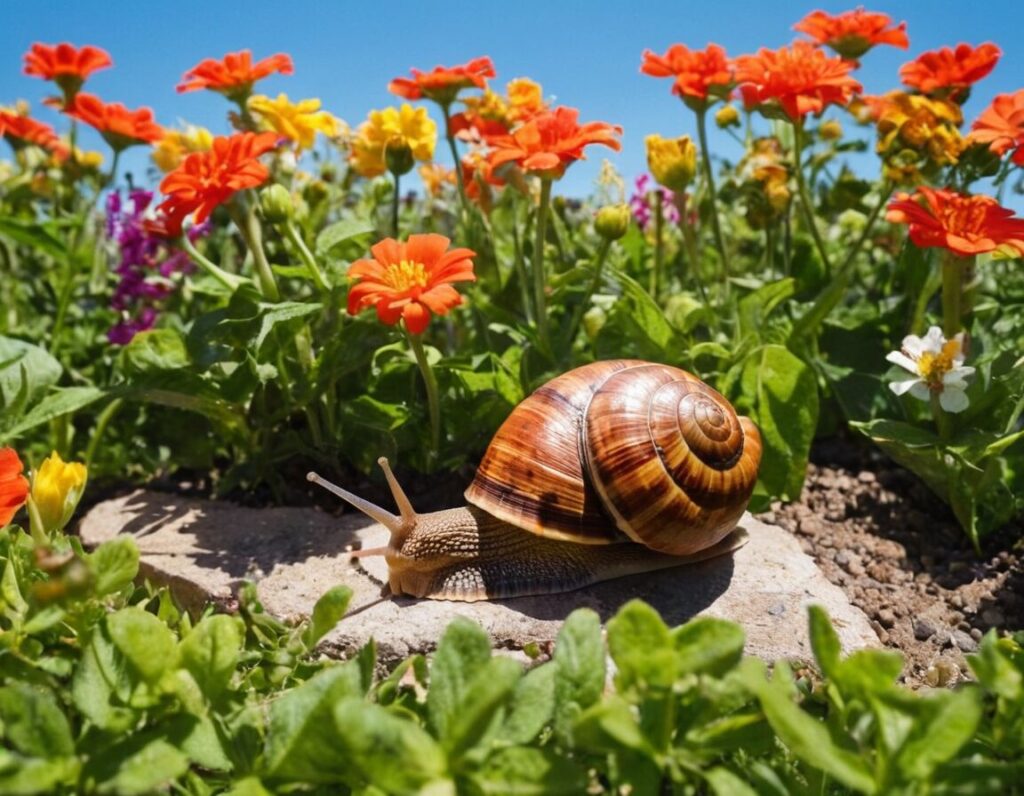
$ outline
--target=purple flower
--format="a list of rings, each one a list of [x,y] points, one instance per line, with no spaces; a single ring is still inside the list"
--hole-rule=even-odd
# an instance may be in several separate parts
[[[194,267],[183,252],[173,249],[170,242],[147,226],[145,214],[153,199],[153,192],[136,189],[129,192],[126,207],[119,192],[111,192],[106,199],[106,231],[108,238],[117,244],[120,258],[115,268],[119,280],[111,300],[111,307],[119,314],[119,321],[108,333],[108,340],[115,345],[125,345],[139,332],[152,328],[157,320],[156,304],[167,297],[173,290],[172,278],[175,274],[189,273]],[[200,225],[189,230],[190,238],[194,239],[207,232],[209,225]]]
[[[629,199],[633,215],[640,228],[645,231],[652,218],[652,205],[659,190],[662,197],[662,210],[664,219],[668,222],[674,224],[679,222],[679,211],[674,201],[673,191],[655,186],[653,190],[647,187],[651,182],[650,175],[642,174],[635,179],[635,190]]]

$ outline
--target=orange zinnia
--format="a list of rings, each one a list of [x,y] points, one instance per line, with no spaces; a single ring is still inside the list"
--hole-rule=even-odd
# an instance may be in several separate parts
[[[54,81],[61,87],[67,97],[73,96],[89,76],[95,71],[112,66],[112,60],[109,54],[103,49],[89,45],[78,48],[65,42],[55,45],[34,43],[29,51],[24,56],[24,74]]]
[[[1011,161],[1017,165],[1024,167],[1024,88],[1013,93],[998,95],[973,124],[967,140],[974,143],[988,144],[991,151],[1000,156],[1012,149]]]
[[[43,148],[54,153],[59,158],[65,158],[69,153],[67,147],[63,144],[52,127],[29,117],[0,109],[0,136],[6,136],[16,148],[20,144],[32,144]]]
[[[976,48],[962,43],[955,48],[945,47],[938,50],[926,52],[900,68],[900,78],[904,84],[926,94],[948,91],[954,97],[964,89],[985,77],[993,70],[1001,55],[1001,51],[994,43],[985,43]]]
[[[16,452],[8,447],[0,448],[0,528],[8,525],[19,508],[26,502],[29,491],[29,484],[23,473],[24,467]]]
[[[259,186],[269,178],[269,170],[257,158],[275,148],[280,138],[277,133],[270,132],[258,133],[244,132],[225,137],[215,137],[211,150],[188,154],[178,168],[166,175],[160,185],[160,191],[168,196],[157,208],[167,214],[167,232],[180,235],[183,219],[193,212],[196,224],[205,221],[216,207],[225,202],[237,191]]]
[[[133,145],[156,142],[162,138],[165,133],[162,127],[155,123],[152,110],[146,107],[130,110],[120,103],[105,103],[94,95],[80,92],[64,110],[67,114],[95,128],[113,149],[122,150]]]
[[[809,113],[820,114],[829,104],[846,104],[854,93],[862,90],[861,84],[848,75],[856,67],[853,63],[838,57],[830,57],[808,41],[796,41],[790,46],[773,51],[763,48],[755,55],[743,55],[736,58],[736,79],[739,84],[744,103],[748,109],[767,103],[777,103],[791,120],[797,121]]]
[[[891,28],[892,18],[884,13],[865,11],[862,7],[833,16],[821,10],[811,12],[792,28],[797,31],[807,34],[819,44],[829,47],[843,58],[851,60],[859,58],[874,46],[886,44],[906,50],[909,45],[905,21]]]
[[[431,72],[423,72],[415,68],[411,69],[412,78],[395,78],[389,83],[388,90],[396,95],[412,100],[427,98],[445,106],[452,104],[461,89],[470,87],[485,88],[486,84],[485,79],[495,77],[496,73],[491,59],[485,56],[473,59],[465,64],[452,67],[436,66]]]
[[[716,44],[709,44],[705,50],[692,50],[681,44],[674,44],[661,56],[650,50],[644,50],[641,72],[650,76],[675,78],[672,91],[685,101],[705,104],[710,96],[728,98],[733,82],[732,70],[724,49]]]
[[[359,260],[349,267],[348,277],[361,280],[349,290],[348,311],[351,316],[373,305],[381,322],[392,325],[403,319],[407,330],[414,335],[426,330],[432,313],[443,316],[463,300],[450,283],[475,280],[472,258],[476,253],[466,248],[447,249],[451,240],[439,234],[412,234],[404,244],[389,237],[371,247],[374,259]]]
[[[920,186],[913,195],[899,194],[888,206],[887,220],[893,223],[909,224],[910,240],[919,247],[942,247],[962,256],[971,256],[983,253],[997,251],[1012,257],[1024,257],[1024,219],[1015,217],[1012,211],[999,205],[994,198],[982,195],[967,196],[951,191]]]
[[[488,138],[487,143],[492,147],[488,159],[491,168],[513,161],[525,171],[538,173],[542,177],[558,180],[573,161],[584,159],[583,148],[592,144],[602,144],[619,152],[621,145],[617,137],[622,133],[622,127],[602,122],[593,122],[581,125],[577,121],[578,109],[561,106],[536,115],[509,133]]]
[[[180,93],[204,89],[209,89],[223,94],[233,101],[243,102],[249,95],[255,82],[276,72],[290,76],[294,70],[292,59],[286,54],[278,53],[253,64],[251,50],[245,49],[238,52],[226,54],[222,60],[205,59],[184,74],[182,81],[175,89]]]

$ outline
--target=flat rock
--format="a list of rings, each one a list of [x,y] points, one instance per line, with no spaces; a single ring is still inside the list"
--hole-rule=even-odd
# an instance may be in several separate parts
[[[334,517],[313,508],[248,509],[221,502],[188,499],[161,493],[141,491],[96,505],[82,520],[79,531],[84,544],[91,548],[122,533],[134,537],[140,549],[142,573],[156,583],[166,584],[188,609],[198,610],[211,601],[224,610],[236,608],[235,591],[244,580],[255,581],[265,610],[285,620],[305,617],[325,590],[342,583],[354,590],[349,613],[323,643],[328,654],[349,653],[375,638],[381,663],[394,664],[411,654],[432,651],[445,626],[457,615],[477,621],[490,635],[495,647],[518,651],[529,642],[545,645],[554,640],[563,620],[576,607],[590,607],[606,621],[628,600],[639,597],[655,607],[671,627],[702,614],[738,621],[747,633],[747,652],[765,659],[810,660],[811,652],[807,630],[806,605],[822,604],[832,617],[845,651],[879,644],[865,614],[850,604],[843,592],[827,580],[788,532],[745,514],[740,525],[749,533],[749,542],[735,553],[677,568],[604,582],[575,592],[488,602],[466,603],[395,598],[386,593],[386,564],[378,557],[352,562],[345,551],[354,547],[375,547],[387,542],[387,530],[356,513]]]

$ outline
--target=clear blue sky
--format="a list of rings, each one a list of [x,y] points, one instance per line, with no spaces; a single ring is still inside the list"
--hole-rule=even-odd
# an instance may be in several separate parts
[[[400,101],[386,91],[388,80],[413,68],[460,63],[479,55],[491,55],[497,67],[499,89],[513,77],[528,76],[542,83],[547,95],[581,110],[581,119],[614,122],[626,128],[621,155],[597,146],[588,150],[589,161],[572,166],[559,189],[568,194],[588,193],[605,153],[628,179],[646,169],[642,137],[654,131],[669,136],[694,132],[692,115],[669,93],[670,81],[645,77],[638,72],[643,49],[662,51],[675,41],[702,48],[710,40],[724,45],[730,55],[786,44],[795,37],[790,26],[814,7],[834,12],[850,9],[855,3],[776,3],[741,0],[647,0],[635,3],[586,0],[493,2],[476,0],[354,2],[298,0],[130,2],[126,0],[36,1],[5,4],[0,36],[0,102],[29,99],[40,118],[61,125],[58,115],[37,105],[49,86],[21,74],[21,56],[34,41],[100,45],[110,51],[116,66],[93,76],[87,88],[107,100],[154,107],[158,121],[168,126],[182,119],[225,133],[227,102],[209,91],[179,95],[173,90],[184,71],[202,59],[249,47],[258,58],[283,50],[293,56],[295,75],[275,76],[259,84],[264,93],[287,92],[292,100],[317,95],[328,109],[354,126],[372,109]],[[872,94],[898,86],[898,66],[923,51],[961,42],[995,41],[1004,53],[994,73],[977,85],[964,112],[969,123],[994,95],[1024,86],[1024,4],[1018,0],[977,0],[970,2],[915,0],[908,2],[877,2],[867,6],[908,22],[909,52],[883,46],[866,55],[858,77]],[[146,168],[143,150],[135,149],[127,165],[138,174]],[[732,156],[736,150],[728,140],[712,141],[712,149]]]

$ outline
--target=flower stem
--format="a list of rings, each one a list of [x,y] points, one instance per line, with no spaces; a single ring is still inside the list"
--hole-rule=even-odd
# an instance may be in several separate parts
[[[722,279],[725,295],[728,296],[730,287],[729,283],[730,273],[730,268],[720,221],[717,204],[717,194],[708,143],[706,118],[708,109],[704,107],[696,112],[702,164],[710,199],[712,223],[716,244],[722,264]]]
[[[192,262],[227,289],[233,291],[246,280],[226,271],[215,264],[198,251],[192,242],[187,233],[183,233],[178,242],[180,246],[186,253]]]
[[[664,251],[663,236],[664,217],[663,208],[663,192],[659,189],[653,192],[654,202],[654,234],[655,238],[654,257],[654,266],[650,278],[650,293],[652,298],[657,301],[662,275]]]
[[[606,238],[602,238],[593,266],[594,272],[590,285],[575,310],[569,329],[568,343],[570,348],[575,340],[582,317],[593,296],[601,286],[604,265],[611,246],[611,241]]]
[[[392,235],[396,240],[399,236],[399,216],[400,194],[400,177],[397,173],[393,173],[394,181],[394,189],[391,218],[392,226]]]
[[[427,396],[431,433],[431,445],[428,460],[428,470],[432,469],[439,453],[441,432],[440,419],[440,411],[437,382],[426,355],[422,342],[421,336],[407,331],[410,346],[421,372],[424,382]]]
[[[951,434],[950,419],[947,413],[942,407],[940,401],[940,395],[937,391],[930,394],[930,401],[932,413],[940,439],[944,442],[949,441]]]
[[[963,287],[963,277],[965,265],[969,265],[968,258],[961,258],[951,252],[943,252],[941,268],[942,272],[942,294],[943,330],[945,338],[952,338],[961,330]]]
[[[292,243],[309,272],[318,290],[325,295],[329,293],[330,289],[315,257],[306,244],[293,221],[289,219],[285,224],[284,229],[287,238]]]
[[[463,212],[468,212],[468,203],[465,188],[463,175],[454,136],[451,131],[450,108],[448,104],[441,104],[445,125],[445,135],[453,160],[453,166],[456,175],[457,185],[461,208]]]
[[[801,206],[803,210],[805,222],[811,235],[828,276],[832,274],[832,268],[824,242],[820,235],[814,215],[814,210],[808,187],[803,172],[803,123],[801,119],[793,122],[795,143],[794,166]]]
[[[540,201],[536,219],[536,235],[533,256],[534,293],[537,327],[541,345],[545,351],[549,350],[549,337],[545,290],[546,286],[546,281],[544,269],[544,250],[546,238],[546,226],[552,187],[552,179],[542,177]]]
[[[236,225],[239,229],[253,257],[261,292],[266,299],[273,302],[280,301],[280,295],[273,272],[266,257],[262,243],[262,230],[256,215],[254,206],[240,212],[238,207],[234,205],[229,205],[229,209]]]
[[[120,409],[123,404],[123,399],[118,398],[113,400],[107,405],[98,418],[87,448],[85,456],[85,467],[90,468],[93,461],[100,442],[110,422]]]

